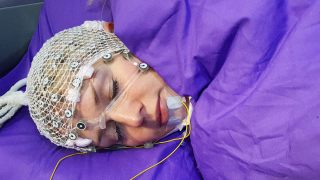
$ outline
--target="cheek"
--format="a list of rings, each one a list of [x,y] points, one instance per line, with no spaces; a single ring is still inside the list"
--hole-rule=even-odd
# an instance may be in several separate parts
[[[99,145],[101,147],[109,147],[117,143],[117,136],[115,130],[111,129],[105,131],[104,132],[101,137],[101,139]]]
[[[124,129],[124,130],[126,134],[126,138],[123,144],[129,146],[143,145],[144,143],[151,142],[158,140],[166,135],[169,131],[164,128],[155,128],[157,129],[145,128],[142,127],[138,128],[128,128]]]
[[[86,130],[79,132],[79,136],[83,138],[87,138],[92,140],[94,145],[96,145],[94,146],[98,145],[99,141],[98,136],[98,132],[93,130]]]
[[[150,113],[155,111],[157,109],[155,109],[158,103],[158,100],[160,92],[164,87],[164,84],[156,78],[150,73],[151,74],[145,74],[147,75],[141,77],[141,80],[137,83],[137,87],[136,91],[140,91],[137,93],[141,99],[140,99],[148,111]]]
[[[161,82],[158,77],[157,79],[152,73],[145,73],[147,74],[143,74],[134,82],[133,87],[135,88],[131,88],[134,93],[140,96],[147,96],[148,98],[152,98],[151,97],[157,98],[158,94],[159,91],[165,86],[162,80]]]

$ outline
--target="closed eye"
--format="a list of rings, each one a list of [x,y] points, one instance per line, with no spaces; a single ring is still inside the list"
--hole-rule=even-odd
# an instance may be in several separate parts
[[[116,121],[115,123],[116,133],[118,138],[117,143],[117,144],[121,144],[123,140],[123,134],[121,130],[120,123],[119,125]]]
[[[112,80],[113,82],[112,81],[113,86],[112,91],[112,99],[114,99],[118,94],[119,90],[119,86],[118,81],[114,80]]]

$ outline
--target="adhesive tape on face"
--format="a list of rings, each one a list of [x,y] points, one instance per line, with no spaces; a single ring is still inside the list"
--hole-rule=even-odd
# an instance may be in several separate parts
[[[181,98],[180,96],[170,96],[172,97],[167,97],[167,105],[169,109],[177,109],[181,107],[182,107]]]
[[[88,65],[81,67],[80,71],[78,73],[78,77],[83,77],[83,79],[86,79],[91,78],[94,71],[94,68],[92,66]]]
[[[78,137],[75,141],[75,145],[79,147],[85,147],[91,144],[92,142],[92,140],[90,139],[82,138]]]
[[[176,126],[180,124],[181,123],[181,119],[178,119],[174,117],[170,117],[172,118],[169,118],[167,125],[170,126]]]
[[[65,144],[66,146],[70,147],[74,146],[74,141],[70,139],[68,139]]]
[[[167,98],[167,104],[169,112],[168,126],[176,126],[181,123],[182,118],[183,120],[181,109],[182,105],[181,98],[180,96],[172,96]]]
[[[68,92],[66,99],[69,101],[74,102],[75,102],[75,103],[80,101],[80,94],[77,90],[73,89],[69,89]]]

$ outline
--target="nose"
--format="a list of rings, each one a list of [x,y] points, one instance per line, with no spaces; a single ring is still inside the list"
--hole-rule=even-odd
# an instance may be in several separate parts
[[[107,116],[109,117],[113,120],[124,125],[125,125],[133,127],[138,127],[142,125],[144,120],[143,111],[144,107],[142,103],[138,101],[132,101],[128,99],[115,107],[117,108],[112,108],[111,110],[107,112]]]

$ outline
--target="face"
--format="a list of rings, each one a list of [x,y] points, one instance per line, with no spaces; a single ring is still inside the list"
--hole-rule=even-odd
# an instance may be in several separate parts
[[[127,60],[121,55],[116,55],[110,63],[104,63],[101,59],[91,66],[95,69],[92,77],[83,81],[80,100],[76,106],[76,111],[73,122],[75,123],[83,120],[87,122],[87,129],[78,132],[80,137],[85,138],[92,139],[95,146],[100,147],[108,147],[117,144],[129,146],[134,146],[157,140],[164,136],[174,128],[167,125],[168,121],[168,109],[166,105],[166,97],[176,95],[153,70],[142,72],[137,67]],[[136,62],[140,61],[135,57],[131,57]]]

